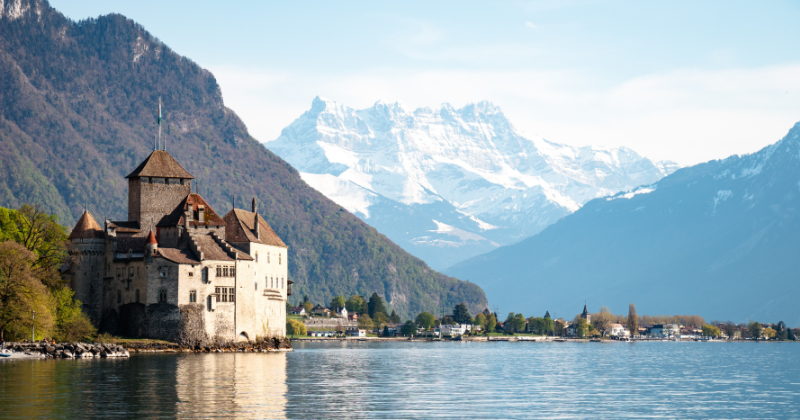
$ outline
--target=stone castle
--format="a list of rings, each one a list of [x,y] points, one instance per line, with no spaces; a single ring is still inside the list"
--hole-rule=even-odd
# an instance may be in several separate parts
[[[69,236],[72,261],[67,273],[76,298],[83,303],[84,311],[101,330],[124,336],[162,339],[195,345],[215,341],[252,340],[285,335],[287,296],[291,294],[291,283],[288,279],[288,248],[258,212],[255,197],[250,211],[233,208],[223,217],[219,216],[198,193],[192,193],[192,176],[166,150],[154,150],[128,177],[128,216],[126,221],[105,221],[102,228],[88,211],[84,212]]]

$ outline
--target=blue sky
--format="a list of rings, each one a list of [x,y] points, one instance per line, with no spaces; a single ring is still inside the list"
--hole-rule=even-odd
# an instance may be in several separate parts
[[[359,109],[368,107],[378,100],[401,103],[410,108],[448,103],[457,106],[486,99],[499,106],[519,130],[557,142],[578,145],[627,146],[652,159],[669,159],[688,164],[756,150],[781,138],[800,117],[800,2],[692,2],[557,1],[459,2],[221,2],[50,0],[53,6],[75,20],[116,12],[137,21],[174,50],[215,73],[227,104],[241,116],[254,136],[264,142],[275,139],[288,124],[309,108],[317,94]]]

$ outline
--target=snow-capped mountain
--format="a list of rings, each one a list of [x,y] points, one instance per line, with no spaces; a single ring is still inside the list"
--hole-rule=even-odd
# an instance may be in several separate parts
[[[322,193],[369,223],[407,250],[423,259],[437,269],[535,234],[564,216],[576,211],[589,200],[655,182],[678,168],[671,162],[653,162],[626,148],[572,147],[525,135],[516,130],[499,108],[486,101],[456,109],[447,104],[437,108],[406,109],[400,104],[375,103],[371,108],[358,110],[317,97],[309,110],[284,129],[280,137],[265,145],[300,171],[304,180]]]
[[[445,270],[446,274],[473,281],[485,290],[490,301],[507,310],[540,313],[546,310],[569,319],[588,302],[591,311],[607,305],[613,313],[624,313],[633,302],[641,314],[699,314],[708,320],[777,322],[783,320],[789,325],[800,325],[797,297],[800,292],[800,181],[800,122],[782,140],[752,154],[712,161],[681,169],[653,184],[588,202],[579,210],[530,238],[462,262]]]

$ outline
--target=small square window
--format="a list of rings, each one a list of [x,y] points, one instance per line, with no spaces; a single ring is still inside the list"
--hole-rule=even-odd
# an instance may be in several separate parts
[[[193,271],[189,271],[188,273],[188,277],[193,277],[194,273]]]

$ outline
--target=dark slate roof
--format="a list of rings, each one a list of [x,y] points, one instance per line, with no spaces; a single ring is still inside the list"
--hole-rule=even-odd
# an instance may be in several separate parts
[[[146,248],[146,238],[142,237],[118,237],[116,240],[116,253],[124,253],[130,251],[134,253],[143,253]]]
[[[224,220],[226,224],[226,240],[229,242],[251,242],[288,248],[287,246],[280,238],[263,218],[255,213],[240,209],[233,209],[225,215]],[[256,219],[259,224],[259,231],[260,237],[256,237],[255,227]]]
[[[187,171],[167,152],[163,150],[155,150],[132,172],[125,178],[150,177],[177,178],[190,179],[195,178]]]
[[[161,227],[183,226],[185,222],[184,214],[187,209],[191,207],[193,214],[193,221],[189,223],[194,226],[204,225],[205,226],[224,226],[225,223],[200,195],[192,193],[182,200],[180,204],[168,215],[161,219],[156,226]],[[205,210],[204,223],[198,222],[198,205],[205,205]]]
[[[109,227],[114,229],[117,233],[137,233],[141,232],[139,222],[135,221],[109,221]]]
[[[88,211],[84,211],[76,225],[68,237],[69,240],[76,239],[101,239],[105,238],[105,233],[98,223]]]
[[[188,249],[166,248],[159,248],[157,251],[157,255],[162,257],[170,261],[180,264],[199,264],[200,262],[199,258],[192,251]]]

